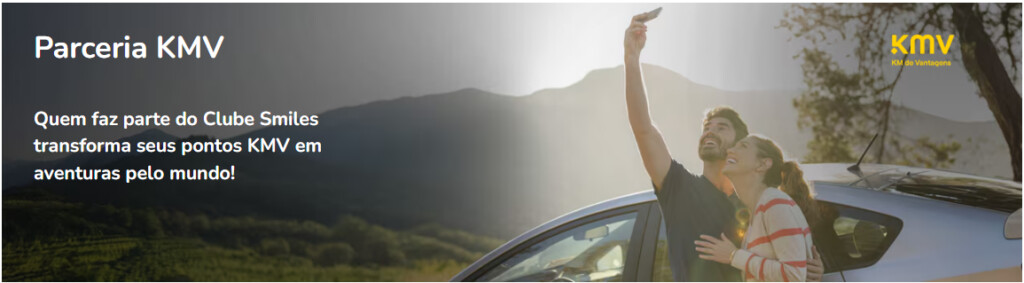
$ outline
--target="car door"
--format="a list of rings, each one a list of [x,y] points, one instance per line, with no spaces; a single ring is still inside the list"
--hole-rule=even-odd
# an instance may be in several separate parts
[[[639,257],[642,237],[647,225],[650,203],[644,203],[609,210],[586,216],[551,229],[521,243],[483,266],[471,275],[467,277],[467,281],[535,281],[539,282],[566,281],[636,281],[636,269]]]

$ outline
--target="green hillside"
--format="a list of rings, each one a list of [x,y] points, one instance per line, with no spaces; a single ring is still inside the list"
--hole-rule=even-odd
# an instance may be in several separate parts
[[[217,217],[151,208],[131,208],[40,200],[5,200],[3,207],[3,281],[444,281],[487,252],[500,245],[501,241],[435,225],[426,225],[405,231],[397,231],[371,224],[353,216],[343,216],[331,225],[308,221],[221,216]]]

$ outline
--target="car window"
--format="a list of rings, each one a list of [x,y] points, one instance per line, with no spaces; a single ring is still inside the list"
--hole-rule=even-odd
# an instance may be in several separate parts
[[[897,218],[868,210],[821,201],[821,211],[824,218],[822,227],[813,227],[812,236],[816,245],[823,254],[826,272],[833,272],[860,268],[872,265],[879,260],[895,239],[902,227],[902,222]]]
[[[539,281],[543,282],[558,281],[621,281],[630,239],[632,238],[637,215],[636,211],[589,222],[551,236],[518,252],[481,276],[477,281]]]

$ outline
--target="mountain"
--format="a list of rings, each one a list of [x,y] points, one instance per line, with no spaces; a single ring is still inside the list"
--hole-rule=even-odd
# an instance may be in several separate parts
[[[594,70],[577,83],[564,88],[542,90],[524,97],[505,96],[476,89],[382,101],[320,113],[318,127],[268,127],[228,139],[245,143],[250,138],[291,138],[291,142],[320,141],[324,145],[321,153],[292,153],[194,154],[146,154],[126,156],[71,156],[55,165],[94,164],[84,160],[105,161],[108,168],[203,168],[236,166],[236,181],[171,181],[125,184],[121,182],[40,182],[19,189],[43,189],[72,200],[197,210],[212,215],[264,215],[273,217],[311,219],[328,224],[347,212],[397,229],[430,222],[487,235],[508,238],[574,209],[623,194],[651,189],[626,117],[622,67]],[[672,71],[652,65],[644,65],[652,115],[666,139],[674,158],[696,173],[701,170],[696,150],[704,110],[716,105],[733,105],[754,132],[776,139],[789,158],[803,157],[810,134],[798,130],[792,100],[800,91],[763,91],[729,92],[697,84]],[[988,176],[1010,176],[1006,149],[995,123],[959,123],[898,106],[896,113],[901,120],[900,134],[959,140],[965,145],[953,170]],[[158,130],[134,138],[168,139]],[[204,141],[207,137],[189,137],[178,141]]]

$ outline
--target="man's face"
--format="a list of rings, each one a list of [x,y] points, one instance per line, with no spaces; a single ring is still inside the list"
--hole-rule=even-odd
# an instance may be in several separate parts
[[[698,147],[699,157],[704,161],[715,161],[724,160],[727,150],[732,147],[735,143],[736,132],[731,123],[727,118],[716,117],[709,120],[704,124]]]

